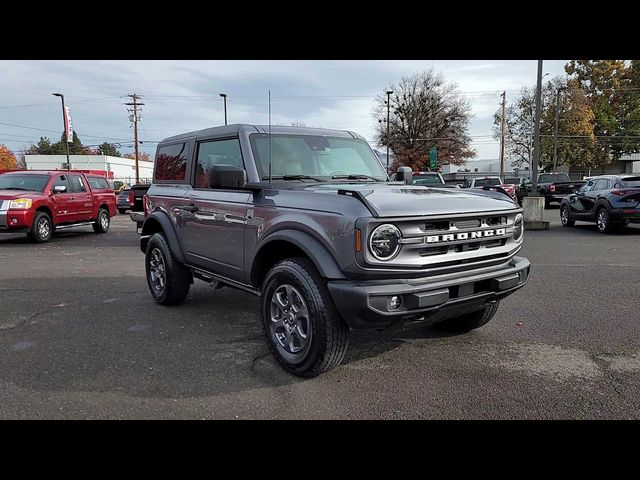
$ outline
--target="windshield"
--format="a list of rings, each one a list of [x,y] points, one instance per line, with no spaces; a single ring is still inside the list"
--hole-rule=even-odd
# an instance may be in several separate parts
[[[46,185],[49,179],[49,175],[43,175],[25,174],[21,175],[13,174],[0,175],[0,190],[23,190],[28,191],[43,192]]]
[[[491,178],[487,178],[477,179],[475,181],[475,187],[493,186],[497,186],[502,184],[502,183],[499,178],[495,177]]]
[[[279,134],[271,136],[271,149],[272,177],[285,176],[296,176],[327,177],[349,175],[370,177],[374,180],[388,180],[385,171],[365,141],[353,138],[339,138],[314,135],[294,135]],[[259,175],[263,180],[269,177],[269,136],[265,134],[251,134],[250,139]]]
[[[412,184],[417,185],[442,185],[445,183],[441,179],[439,175],[417,175],[412,177]]]
[[[565,173],[561,173],[559,174],[541,174],[539,178],[539,183],[555,182],[559,182],[570,181],[570,177]]]

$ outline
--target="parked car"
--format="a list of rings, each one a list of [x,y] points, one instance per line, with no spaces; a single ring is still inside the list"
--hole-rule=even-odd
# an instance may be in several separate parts
[[[417,171],[412,173],[412,185],[420,185],[429,187],[444,188],[457,188],[457,185],[446,184],[444,180],[439,172],[421,171]],[[395,181],[398,174],[396,173],[391,174],[391,180]]]
[[[467,179],[461,188],[481,189],[488,190],[497,190],[501,189],[505,193],[511,197],[514,201],[518,201],[515,184],[505,184],[499,176],[486,176],[484,177],[476,177]]]
[[[8,172],[0,174],[0,233],[10,233],[25,232],[30,239],[37,242],[48,242],[55,231],[86,225],[91,225],[96,233],[106,233],[110,225],[110,218],[115,215],[116,207],[115,195],[106,178],[78,172],[25,170]]]
[[[563,227],[571,227],[578,221],[595,222],[599,231],[605,234],[617,227],[623,227],[630,223],[640,223],[640,176],[626,175],[628,176],[605,175],[591,178],[580,189],[577,193],[569,195],[562,200],[560,210],[560,216]]]
[[[121,191],[117,196],[117,206],[119,214],[124,214],[131,209],[130,197],[130,193],[131,189],[128,188]]]
[[[147,192],[146,214],[140,238],[140,249],[145,255],[146,278],[151,295],[158,304],[171,305],[184,301],[195,278],[260,296],[263,333],[275,358],[289,373],[310,378],[340,364],[347,349],[349,329],[382,329],[412,323],[432,323],[443,329],[462,332],[483,326],[495,315],[500,301],[526,284],[530,267],[528,259],[517,256],[524,238],[523,210],[502,193],[481,190],[455,191],[412,185],[411,170],[401,170],[395,179],[406,184],[391,183],[382,164],[365,140],[352,132],[306,128],[229,125],[178,135],[161,141],[156,152],[153,183]]]
[[[129,193],[129,201],[131,208],[130,217],[132,221],[136,223],[137,229],[140,229],[146,215],[146,195],[150,185],[148,184],[136,184],[131,187]]]
[[[560,172],[558,173],[542,173],[538,175],[537,190],[540,195],[544,196],[545,202],[545,208],[549,208],[552,203],[561,203],[566,196],[577,192],[585,183],[584,181],[572,181],[566,172]],[[521,201],[525,194],[532,191],[532,184],[531,177],[524,178],[518,188],[518,197]]]

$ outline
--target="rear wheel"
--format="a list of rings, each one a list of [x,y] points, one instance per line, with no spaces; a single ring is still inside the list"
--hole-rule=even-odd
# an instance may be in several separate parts
[[[36,212],[31,229],[27,234],[28,238],[33,241],[39,243],[44,243],[49,241],[53,235],[54,229],[53,223],[50,216],[45,212]]]
[[[149,240],[146,248],[145,259],[145,266],[148,285],[151,293],[156,302],[163,305],[175,305],[181,303],[187,297],[191,283],[191,277],[189,272],[185,266],[177,262],[162,234],[156,233]]]
[[[110,223],[110,219],[109,212],[105,209],[100,209],[95,223],[93,225],[93,230],[97,233],[106,233],[109,229]]]
[[[488,305],[482,309],[449,319],[445,320],[434,325],[434,328],[444,331],[455,333],[465,333],[477,328],[481,327],[490,321],[495,314],[499,305],[498,301]]]
[[[560,213],[561,222],[564,227],[571,227],[575,225],[575,221],[570,218],[570,211],[569,207],[565,204],[561,206]]]
[[[551,200],[548,198],[546,196],[544,201],[545,205],[544,208],[547,209],[549,209],[551,206]]]
[[[348,348],[348,327],[336,309],[327,289],[325,280],[321,277],[312,263],[304,258],[293,258],[277,263],[268,274],[264,283],[261,297],[263,330],[271,352],[284,369],[295,375],[308,378],[316,376],[340,364]]]
[[[612,226],[608,212],[605,207],[600,207],[596,214],[596,223],[599,233],[608,233],[612,230]]]
[[[118,211],[120,214],[124,214],[126,213],[126,209],[120,208],[119,207]]]

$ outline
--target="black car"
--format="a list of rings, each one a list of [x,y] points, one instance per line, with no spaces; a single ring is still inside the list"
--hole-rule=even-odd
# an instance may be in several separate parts
[[[117,196],[117,207],[120,214],[126,213],[126,211],[131,209],[130,199],[129,197],[130,189],[128,188],[121,191]]]
[[[577,193],[566,196],[561,203],[560,213],[562,225],[569,228],[574,225],[576,220],[596,223],[599,231],[605,233],[610,231],[617,226],[625,226],[631,222],[640,224],[640,176],[626,176],[607,175],[594,177],[584,184]]]

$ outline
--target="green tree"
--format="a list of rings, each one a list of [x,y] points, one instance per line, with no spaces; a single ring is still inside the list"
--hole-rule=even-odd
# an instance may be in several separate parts
[[[622,60],[572,60],[565,66],[565,70],[576,87],[582,89],[589,100],[594,116],[594,132],[597,142],[595,152],[597,165],[605,165],[627,153],[637,152],[640,145],[640,113],[639,109],[640,99],[634,87],[638,81],[638,61],[633,61],[629,63]]]
[[[468,134],[468,127],[471,116],[471,108],[467,101],[460,95],[456,84],[446,82],[443,75],[429,69],[403,78],[398,83],[388,86],[394,92],[390,97],[390,111],[389,134],[387,138],[387,97],[385,92],[378,96],[373,116],[377,120],[376,137],[379,145],[389,145],[396,158],[394,168],[400,163],[416,170],[426,170],[429,166],[429,148],[436,147],[438,151],[438,163],[459,165],[475,155],[475,151],[471,148],[471,139]]]
[[[119,157],[123,156],[121,154],[113,144],[106,142],[105,142],[98,146],[98,151],[99,151],[101,155],[105,155],[110,156]]]
[[[558,90],[562,89],[560,95],[558,122],[558,165],[578,166],[583,167],[595,166],[596,160],[595,150],[597,145],[593,131],[594,123],[594,116],[588,99],[584,92],[562,77],[557,77],[544,84],[541,97],[542,105],[540,128],[540,169],[553,168],[555,123]],[[520,94],[513,100],[507,102],[506,117],[505,154],[508,161],[519,167],[530,165],[533,153],[533,143],[535,100],[535,87],[522,89]],[[493,137],[499,140],[501,132],[501,110],[494,113]]]

